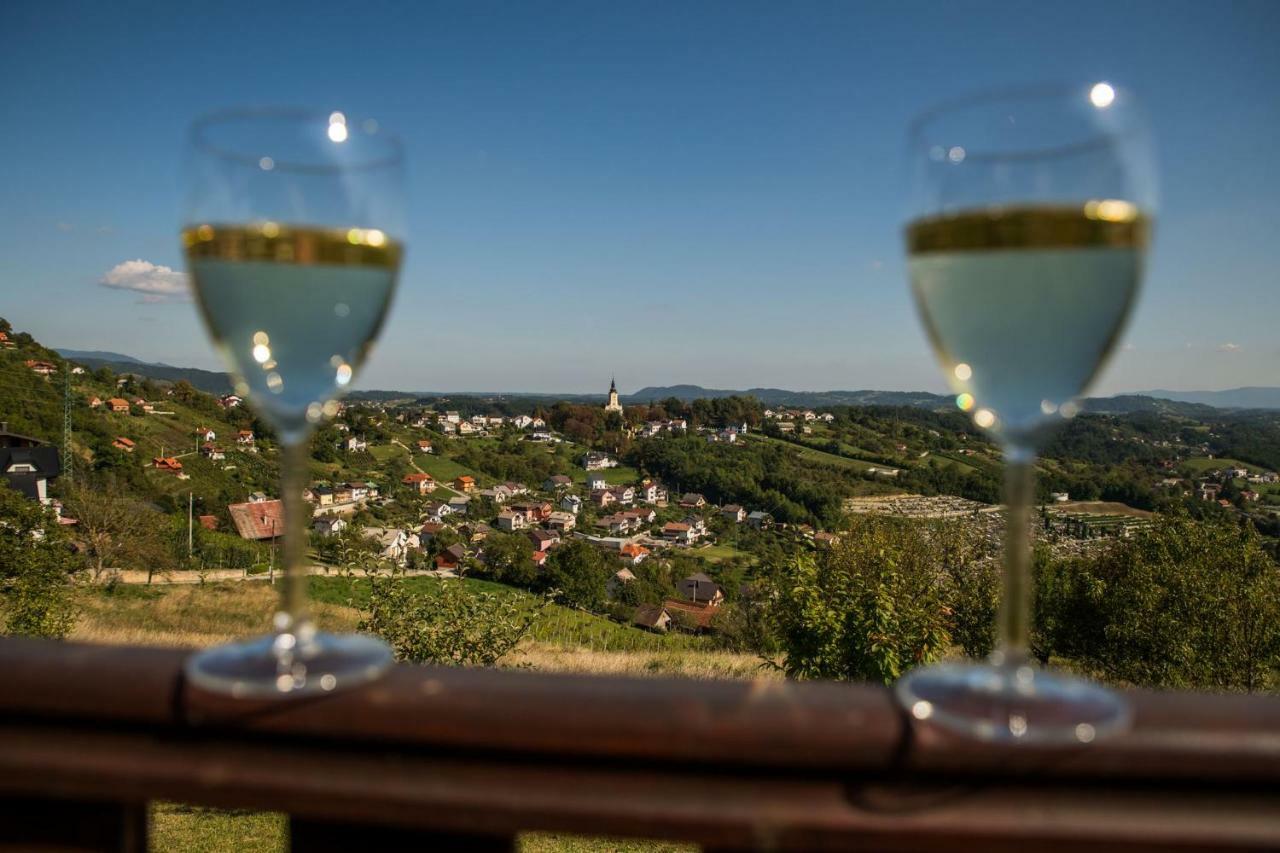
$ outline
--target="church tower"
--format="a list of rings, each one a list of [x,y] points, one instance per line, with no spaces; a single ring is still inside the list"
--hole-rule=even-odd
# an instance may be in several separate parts
[[[619,401],[618,393],[616,387],[616,383],[612,377],[608,397],[608,401],[604,408],[605,412],[615,412],[622,413],[623,408]]]

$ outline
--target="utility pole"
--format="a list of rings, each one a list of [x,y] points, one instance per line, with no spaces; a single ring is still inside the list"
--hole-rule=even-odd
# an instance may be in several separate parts
[[[72,447],[71,412],[71,365],[70,361],[64,361],[65,374],[64,395],[62,463],[63,473],[69,482],[74,479],[74,471]]]

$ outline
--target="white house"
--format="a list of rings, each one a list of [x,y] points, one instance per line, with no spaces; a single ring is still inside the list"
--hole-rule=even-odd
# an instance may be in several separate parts
[[[580,512],[582,502],[579,496],[570,494],[565,496],[560,500],[559,504],[562,509],[575,515]]]

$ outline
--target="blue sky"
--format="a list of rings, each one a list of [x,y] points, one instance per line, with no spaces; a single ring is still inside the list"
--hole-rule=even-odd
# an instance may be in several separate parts
[[[405,137],[411,170],[409,252],[393,314],[359,385],[379,388],[603,391],[612,373],[625,393],[645,385],[690,382],[712,387],[943,389],[910,304],[899,250],[904,127],[921,108],[974,89],[1048,80],[1107,80],[1130,87],[1144,99],[1161,153],[1162,205],[1147,285],[1122,350],[1102,378],[1098,391],[1279,385],[1280,253],[1280,3],[612,3],[42,3],[12,5],[0,33],[0,313],[50,345],[109,350],[184,365],[218,367],[189,301],[147,301],[137,292],[102,285],[109,270],[130,259],[178,269],[179,157],[186,124],[202,112],[235,104],[303,104],[376,118]]]

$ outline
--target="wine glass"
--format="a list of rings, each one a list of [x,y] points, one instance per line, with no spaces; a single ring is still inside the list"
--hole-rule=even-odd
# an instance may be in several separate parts
[[[1111,353],[1135,301],[1150,235],[1155,203],[1154,163],[1143,121],[1131,95],[1106,83],[1080,86],[1055,86],[978,95],[928,111],[910,129],[911,194],[906,239],[911,286],[922,322],[960,408],[1001,443],[1006,465],[1005,559],[996,649],[985,664],[942,664],[912,671],[895,686],[900,703],[914,716],[982,740],[1060,744],[1088,742],[1126,728],[1131,714],[1123,697],[1088,680],[1034,667],[1029,651],[1031,605],[1029,529],[1037,452],[1047,429],[1078,412],[1077,401]]]
[[[239,110],[214,114],[193,123],[187,147],[187,204],[182,239],[194,292],[207,329],[234,376],[236,390],[278,433],[281,444],[283,524],[283,574],[280,610],[275,614],[273,634],[206,650],[187,659],[186,674],[199,687],[236,696],[308,695],[359,684],[380,676],[392,661],[391,651],[382,641],[366,636],[318,633],[307,612],[307,527],[312,512],[302,496],[309,480],[309,440],[314,426],[337,412],[338,401],[365,359],[387,313],[403,253],[403,160],[400,142],[372,121],[356,122],[339,113],[298,110]]]

